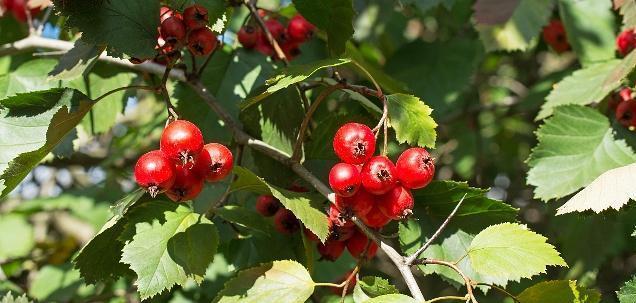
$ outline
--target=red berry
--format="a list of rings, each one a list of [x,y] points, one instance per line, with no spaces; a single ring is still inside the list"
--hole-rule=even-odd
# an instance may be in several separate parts
[[[256,42],[255,50],[261,53],[266,56],[273,56],[274,52],[274,49],[268,41],[264,33],[260,32],[258,34],[257,44]]]
[[[191,200],[197,197],[203,189],[204,181],[201,177],[196,175],[192,170],[181,168],[176,170],[176,177],[175,181],[173,185],[165,194],[172,200],[176,202],[181,202]]]
[[[351,164],[362,164],[368,161],[374,154],[376,141],[372,131],[368,126],[357,123],[347,123],[338,129],[334,137],[333,143],[333,147],[336,154],[342,161]]]
[[[186,34],[186,29],[184,24],[182,20],[176,17],[169,17],[164,20],[161,24],[160,29],[161,37],[168,43],[173,44],[181,43],[184,41]]]
[[[162,6],[160,9],[160,22],[162,22],[171,17],[175,17],[181,20],[183,20],[183,16],[179,13],[166,6]]]
[[[193,161],[189,161],[184,163],[175,163],[175,169],[178,170],[182,169],[188,171],[193,174],[200,179],[205,179],[206,175],[211,164],[211,159],[208,153],[201,152],[201,153],[194,155]]]
[[[265,25],[268,30],[272,35],[276,41],[281,42],[285,41],[286,39],[286,32],[285,28],[278,20],[274,19],[270,19],[266,21],[265,20]]]
[[[335,205],[331,204],[329,207],[329,212],[328,216],[329,224],[332,226],[351,227],[355,226],[353,222],[349,220],[349,216],[339,210]]]
[[[209,182],[215,182],[224,179],[232,171],[233,165],[233,156],[231,151],[227,147],[222,144],[216,143],[209,143],[204,146],[203,149],[206,153],[208,153],[211,159],[211,163],[206,172],[205,178]]]
[[[274,197],[270,195],[262,195],[257,198],[256,205],[256,209],[261,215],[265,217],[269,217],[274,216],[281,207],[280,201]]]
[[[347,242],[347,249],[352,256],[359,259],[363,257],[363,253],[367,260],[371,259],[376,255],[378,247],[376,243],[368,239],[363,233],[357,231]]]
[[[351,164],[343,163],[339,163],[334,165],[330,171],[329,178],[329,183],[331,187],[337,195],[344,197],[349,197],[353,196],[357,192],[360,187],[361,182],[361,178],[360,173],[357,167]]]
[[[4,4],[6,11],[10,11],[15,18],[17,20],[21,22],[27,22],[27,15],[26,11],[27,5],[28,0],[9,0],[4,2]],[[37,7],[29,10],[30,14],[33,19],[39,12],[41,8]]]
[[[543,30],[543,37],[544,41],[550,45],[554,51],[558,53],[562,53],[570,49],[565,30],[563,23],[560,20],[556,19],[550,22]]]
[[[633,50],[636,45],[636,34],[633,27],[622,32],[617,36],[616,41],[617,49],[619,53],[623,56],[627,55],[627,54]]]
[[[348,226],[350,227],[345,226],[331,225],[330,228],[330,234],[329,239],[332,239],[338,241],[346,241],[352,237],[355,232],[355,227],[353,226]]]
[[[202,28],[195,30],[191,31],[188,37],[188,48],[194,55],[199,56],[205,56],[210,54],[216,47],[218,43],[216,35],[208,28]]]
[[[188,30],[194,30],[204,28],[208,23],[208,12],[206,8],[200,5],[194,4],[194,5],[187,7],[184,11],[183,15],[183,19]]]
[[[176,175],[174,166],[171,160],[165,157],[161,151],[156,150],[147,153],[143,155],[138,159],[134,169],[134,174],[136,182],[142,187],[148,190],[148,191],[153,198],[159,193],[167,190],[172,187],[175,181]]]
[[[167,157],[178,163],[194,162],[195,157],[203,150],[203,137],[201,132],[197,126],[190,122],[185,120],[177,120],[168,124],[164,130],[160,140],[160,149]]]
[[[290,20],[288,24],[287,29],[288,34],[292,40],[300,42],[304,42],[305,41],[312,36],[315,27],[310,23],[301,15],[296,15]]]
[[[434,159],[430,155],[426,149],[422,148],[409,148],[401,154],[396,163],[397,177],[400,183],[404,186],[411,189],[418,189],[427,186],[433,178],[435,171]]]
[[[298,220],[292,212],[284,208],[280,208],[277,212],[274,217],[274,223],[275,229],[279,232],[283,234],[291,234],[295,232],[300,228],[300,224]]]
[[[361,188],[354,196],[350,197],[336,196],[335,205],[339,211],[343,213],[343,215],[348,216],[354,215],[359,216],[365,216],[373,207],[376,201],[376,197],[365,190]]]
[[[368,226],[374,228],[380,228],[384,226],[390,222],[391,218],[388,217],[382,213],[378,207],[373,207],[370,212],[366,215],[361,217],[362,221]]]
[[[324,244],[319,242],[317,245],[318,252],[321,254],[321,260],[335,261],[341,256],[344,251],[345,247],[345,243],[340,241],[329,239]]]
[[[258,42],[259,37],[259,33],[254,26],[247,25],[243,27],[242,27],[238,33],[238,35],[237,33],[239,43],[245,48],[247,49],[251,49],[255,47]]]
[[[286,41],[280,45],[283,52],[288,60],[292,60],[296,57],[301,54],[300,47],[299,49],[300,44],[298,42],[292,41]]]
[[[618,122],[622,125],[629,128],[636,127],[636,100],[628,100],[620,103],[617,107],[616,111],[615,116]]]
[[[411,215],[414,204],[414,200],[410,190],[400,185],[397,185],[390,191],[379,199],[377,205],[379,210],[385,215],[391,219],[396,220],[400,220],[405,218]]]
[[[381,195],[386,193],[392,189],[397,183],[397,175],[396,168],[392,161],[385,156],[377,156],[370,159],[362,168],[361,177],[362,185],[369,193],[376,195]]]

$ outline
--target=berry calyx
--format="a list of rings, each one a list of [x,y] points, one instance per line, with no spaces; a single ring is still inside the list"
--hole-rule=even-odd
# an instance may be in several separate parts
[[[317,249],[321,256],[321,260],[335,261],[341,256],[344,251],[345,247],[345,243],[343,242],[332,239],[328,239],[325,243],[317,243]]]
[[[256,29],[256,28],[250,25],[246,25],[241,28],[237,34],[239,43],[245,48],[247,49],[251,49],[255,47],[258,42],[259,37],[259,33]]]
[[[411,189],[418,189],[427,186],[433,178],[435,171],[434,159],[430,155],[426,149],[417,147],[415,148],[410,148],[406,150],[401,154],[396,163],[396,167],[397,177],[400,183],[404,186]]]
[[[331,187],[337,195],[344,197],[350,197],[356,194],[361,184],[361,178],[360,173],[357,167],[351,164],[345,163],[338,163],[331,168],[329,175],[329,183]]]
[[[379,199],[377,206],[382,213],[393,220],[400,220],[406,218],[411,215],[414,205],[414,200],[410,190],[400,185],[397,185],[390,191]]]
[[[350,216],[348,216],[344,213],[339,210],[335,205],[330,205],[329,208],[328,218],[330,226],[351,227],[355,226],[353,222],[349,220]]]
[[[622,102],[617,106],[615,116],[618,122],[622,125],[626,127],[631,129],[636,127],[636,100],[628,100]]]
[[[208,12],[206,8],[200,5],[195,4],[188,7],[184,10],[183,15],[183,19],[188,30],[194,30],[204,28],[208,23]]]
[[[357,230],[354,235],[347,242],[347,249],[351,255],[355,258],[360,259],[365,256],[367,260],[371,259],[376,255],[378,248],[377,244],[374,242],[369,240],[364,234]]]
[[[356,123],[347,123],[338,129],[334,137],[333,144],[334,151],[336,154],[343,162],[351,164],[362,164],[368,161],[374,154],[376,141],[372,131],[367,125]]]
[[[397,183],[397,174],[395,166],[392,161],[385,156],[377,156],[370,159],[363,167],[361,173],[361,180],[363,188],[372,194],[377,195],[381,195],[386,193],[392,189]]]
[[[176,202],[181,202],[191,200],[197,197],[203,189],[204,183],[203,179],[195,174],[194,172],[188,169],[182,168],[175,169],[176,175],[175,181],[173,185],[165,194],[172,200]]]
[[[269,217],[274,216],[281,207],[280,201],[274,197],[270,195],[262,195],[257,198],[256,205],[256,209],[258,213],[265,217]]]
[[[206,181],[211,182],[215,182],[223,179],[229,175],[232,170],[233,166],[233,157],[232,153],[225,145],[217,143],[209,143],[204,146],[203,149],[204,152],[209,154],[211,161],[205,175]]]
[[[299,42],[303,42],[310,38],[313,34],[315,26],[309,22],[301,15],[295,15],[289,22],[287,27],[287,31],[290,38],[295,41]]]
[[[188,36],[188,48],[193,55],[200,56],[205,56],[210,54],[216,47],[218,43],[216,35],[208,28],[201,28],[194,30],[192,30]]]
[[[330,235],[329,239],[332,239],[338,241],[346,241],[352,237],[355,232],[355,227],[353,226],[346,227],[344,226],[331,225],[330,230]]]
[[[175,170],[186,170],[189,174],[193,174],[196,178],[200,179],[204,179],[208,170],[208,169],[211,164],[211,159],[208,153],[201,152],[201,153],[195,155],[192,161],[190,161],[183,163],[175,163]]]
[[[391,218],[387,217],[377,206],[372,208],[370,212],[364,216],[361,217],[362,221],[368,226],[374,228],[380,228],[384,226],[390,222]]]
[[[164,130],[160,140],[160,149],[164,154],[166,156],[177,163],[182,163],[193,162],[195,158],[203,149],[203,136],[199,128],[191,122],[184,120],[177,120],[168,124]]]
[[[160,26],[160,30],[161,36],[165,41],[166,43],[173,44],[181,43],[185,40],[186,34],[186,29],[184,24],[182,20],[178,18],[173,16],[165,19]]]
[[[567,37],[563,23],[559,19],[554,19],[544,28],[542,33],[544,41],[551,46],[554,51],[558,53],[562,53],[570,49],[570,46],[568,42]]]
[[[622,32],[618,35],[616,39],[616,43],[617,49],[620,55],[625,56],[630,52],[636,47],[636,33],[632,27]]]
[[[370,193],[365,190],[361,188],[354,196],[348,197],[336,196],[335,203],[336,208],[347,218],[352,215],[360,216],[364,216],[371,211],[375,203],[376,197]]]
[[[171,17],[175,17],[181,20],[183,20],[183,16],[179,13],[166,6],[162,6],[160,9],[160,22],[162,22]]]
[[[158,194],[167,190],[172,187],[175,181],[176,175],[173,163],[169,158],[165,157],[161,151],[155,150],[142,155],[137,161],[134,170],[135,179],[137,183],[148,191],[153,198]]]
[[[300,224],[298,220],[292,212],[284,208],[280,208],[277,212],[274,217],[274,226],[277,231],[283,234],[291,234],[299,230]]]

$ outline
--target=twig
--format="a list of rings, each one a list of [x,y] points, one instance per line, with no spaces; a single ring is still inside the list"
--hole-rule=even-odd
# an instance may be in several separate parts
[[[462,198],[457,204],[453,210],[445,220],[431,237],[427,242],[414,253],[406,258],[405,261],[408,264],[412,264],[419,256],[421,254],[438,238],[454,216],[457,212],[462,204],[466,196],[466,193]]]
[[[156,89],[157,88],[151,86],[137,85],[133,85],[131,86],[119,87],[105,93],[93,100],[95,102],[97,102],[109,96],[110,95],[120,91],[131,89],[135,89],[146,90],[155,91]]]
[[[217,51],[218,50],[223,48],[224,46],[223,40],[221,40],[221,41],[219,44],[208,56],[198,71],[197,72],[195,67],[194,69],[193,67],[193,71],[196,71],[196,76],[199,78],[201,77],[206,67],[207,67],[213,56]]]
[[[467,295],[463,296],[448,296],[438,297],[427,301],[424,303],[431,303],[446,300],[457,300],[464,301],[469,300],[469,296]]]
[[[282,49],[272,34],[267,27],[264,21],[258,13],[257,8],[255,4],[255,0],[245,0],[244,4],[249,10],[251,15],[257,22],[261,28],[271,46],[273,47],[275,52],[277,56],[286,66],[289,65],[289,61]]]
[[[414,262],[414,264],[430,264],[447,266],[457,272],[463,279],[466,286],[469,298],[472,303],[478,303],[474,295],[473,290],[473,286],[471,281],[469,277],[468,277],[453,263],[445,261],[432,259],[419,259]]]
[[[341,296],[341,300],[340,303],[344,303],[344,300],[348,290],[349,286],[350,283],[354,276],[357,275],[358,272],[360,267],[361,266],[357,265],[356,266],[354,269],[344,282],[343,288]]]
[[[512,298],[515,302],[520,303],[522,302],[514,295],[502,288],[498,286],[493,284],[481,283],[477,283],[476,285],[482,286],[486,286],[494,289],[511,298]]]
[[[170,75],[170,72],[172,68],[172,64],[168,64],[163,74],[160,86],[160,90],[163,96],[169,115],[170,119],[174,120],[178,120],[178,115],[175,110],[175,108],[170,99],[170,96],[167,89],[166,84],[168,79]]]

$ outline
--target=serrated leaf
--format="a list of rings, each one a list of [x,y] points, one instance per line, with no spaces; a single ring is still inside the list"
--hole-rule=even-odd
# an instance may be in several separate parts
[[[388,116],[391,127],[395,130],[397,139],[401,143],[406,143],[423,147],[434,147],[436,139],[436,130],[437,124],[431,116],[432,109],[417,97],[409,95],[399,94],[395,94],[386,96],[388,108]]]
[[[278,261],[241,271],[236,277],[227,282],[223,290],[217,296],[213,302],[218,303],[230,303],[234,302],[239,303],[283,302],[292,303],[303,303],[310,297],[314,290],[314,283],[311,277],[305,268],[300,264],[294,261],[287,260],[283,261]]]
[[[227,205],[222,207],[215,210],[215,214],[227,221],[249,229],[259,232],[264,235],[268,235],[270,231],[266,222],[261,215],[253,211],[239,206],[233,205]]]
[[[574,212],[582,212],[590,209],[596,213],[609,209],[619,209],[629,202],[630,199],[636,200],[636,190],[633,185],[636,183],[636,164],[629,165],[609,170],[602,174],[586,187],[569,200],[557,210],[557,215]]]
[[[237,178],[232,184],[230,188],[230,192],[244,190],[262,194],[270,194],[277,198],[285,208],[291,211],[301,222],[324,242],[327,239],[329,232],[327,216],[320,209],[320,205],[325,199],[321,195],[314,193],[309,193],[293,192],[270,185],[264,180],[245,168],[237,167],[233,170]]]
[[[530,46],[532,41],[538,36],[543,26],[547,24],[552,10],[553,4],[553,0],[521,0],[512,15],[507,22],[502,24],[490,25],[486,25],[476,24],[476,27],[487,51],[506,50],[506,51],[525,50]]]
[[[595,290],[577,286],[576,281],[560,280],[554,281],[547,281],[536,284],[524,290],[524,291],[515,297],[522,303],[596,303],[600,302],[601,294]]]
[[[80,76],[92,67],[96,60],[104,50],[104,47],[101,47],[94,44],[88,44],[81,40],[77,40],[74,45],[74,47],[64,54],[61,57],[57,65],[48,74],[50,80],[71,80]]]
[[[622,62],[618,60],[610,60],[605,62],[591,65],[578,70],[554,85],[554,88],[547,97],[538,114],[536,120],[543,119],[553,114],[554,109],[560,105],[571,104],[576,104],[585,105],[601,101],[603,98],[620,85],[620,81],[613,82],[608,85],[600,85]]]
[[[490,226],[475,236],[470,245],[468,252],[468,256],[475,271],[480,274],[514,281],[518,281],[522,278],[529,278],[537,274],[544,273],[548,266],[568,266],[554,247],[546,242],[546,238],[529,230],[523,225],[511,223]]]
[[[310,0],[292,0],[299,13],[318,28],[326,32],[327,36],[327,43],[330,55],[334,57],[338,56],[344,52],[347,41],[352,37],[354,32],[353,21],[355,13],[353,6],[352,0],[324,0],[320,1]]]
[[[19,258],[27,256],[35,246],[34,231],[31,225],[23,215],[7,214],[5,215],[0,215],[0,230],[3,230],[0,234],[0,260],[7,259]]]
[[[378,277],[372,276],[367,276],[360,279],[357,283],[364,292],[371,298],[390,294],[398,294],[399,292],[397,288],[393,285],[386,279]]]
[[[388,294],[390,295],[385,295],[373,298],[369,300],[364,302],[365,303],[416,303],[418,302],[414,299],[408,296],[400,294]]]
[[[54,7],[67,17],[66,26],[77,29],[83,33],[82,40],[88,44],[99,45],[106,45],[109,55],[123,58],[124,56],[140,58],[153,58],[156,52],[154,48],[157,43],[157,28],[159,24],[159,9],[160,5],[159,1],[149,0],[132,1],[124,0],[96,1],[72,1],[54,0]]]
[[[0,179],[4,180],[5,189],[1,193],[0,197],[6,196],[28,173],[34,167],[63,139],[65,135],[77,125],[94,103],[77,90],[69,89],[52,89],[47,91],[39,91],[26,94],[22,94],[0,101],[0,150]]]
[[[136,233],[132,240],[124,245],[121,262],[128,264],[137,275],[136,285],[142,299],[147,299],[172,288],[175,284],[184,285],[190,277],[200,283],[208,266],[212,261],[218,246],[219,236],[214,224],[202,215],[193,213],[189,207],[180,206],[174,211],[165,212],[165,222],[160,222],[156,220],[151,223],[144,222],[136,224]]]
[[[284,69],[277,75],[267,80],[266,83],[269,87],[264,92],[248,99],[241,103],[241,110],[244,110],[258,103],[267,97],[278,91],[305,80],[315,73],[321,70],[329,67],[333,67],[349,63],[351,59],[326,59],[307,64],[297,65],[292,65]]]
[[[0,303],[31,303],[33,302],[27,298],[26,294],[22,294],[24,295],[14,297],[12,293],[10,292],[9,292],[1,298],[0,299]]]
[[[535,186],[535,197],[546,200],[562,197],[570,194],[582,187],[586,186],[603,173],[608,170],[636,162],[636,156],[623,140],[615,140],[612,130],[606,117],[594,109],[575,105],[567,105],[556,108],[554,115],[541,126],[536,133],[538,141],[537,146],[533,149],[528,161],[530,168],[527,179],[528,184]]]
[[[636,303],[636,278],[632,277],[632,279],[624,284],[617,293],[617,297],[618,297],[620,303]]]
[[[583,65],[610,59],[613,59],[615,55],[615,25],[616,21],[612,9],[611,1],[582,0],[563,0],[558,1],[560,16],[566,30],[567,36],[567,40]]]

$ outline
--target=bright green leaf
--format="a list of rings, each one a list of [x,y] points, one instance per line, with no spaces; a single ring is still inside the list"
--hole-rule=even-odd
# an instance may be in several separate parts
[[[49,80],[71,80],[80,76],[92,67],[96,60],[104,50],[104,48],[93,44],[88,44],[81,40],[77,40],[74,45],[74,47],[63,55],[61,57],[55,68],[48,73],[49,77]]]
[[[617,293],[618,298],[620,303],[636,303],[636,278],[633,277],[632,279],[624,284]]]
[[[529,278],[537,274],[544,273],[547,266],[568,266],[554,247],[546,242],[546,238],[529,230],[523,225],[511,223],[490,226],[475,236],[470,245],[468,252],[468,256],[475,271],[480,274],[514,281],[518,281],[522,278]]]
[[[587,185],[607,170],[630,164],[636,161],[636,156],[623,140],[615,140],[608,118],[594,109],[573,105],[569,105],[556,108],[554,115],[543,124],[537,132],[538,145],[533,149],[528,162],[530,169],[527,179],[528,184],[535,186],[535,197],[545,200],[566,196]]]
[[[366,276],[359,280],[357,283],[364,292],[367,295],[372,298],[384,295],[393,294],[397,294],[399,293],[398,289],[387,280],[379,277],[371,276]]]
[[[332,57],[338,56],[344,52],[346,43],[352,36],[354,32],[353,24],[354,12],[352,0],[324,0],[320,1],[310,0],[292,0],[298,12],[306,18],[310,22],[320,29],[327,33],[327,42],[330,53]]]
[[[385,295],[373,298],[369,300],[364,302],[365,303],[416,303],[418,302],[414,299],[408,296],[400,294],[388,294],[390,295]]]
[[[598,291],[577,286],[576,281],[560,280],[553,281],[547,281],[536,284],[526,289],[521,293],[517,297],[521,303],[596,303],[600,302],[601,295]]]
[[[311,277],[305,268],[297,262],[288,260],[284,261],[277,261],[241,271],[236,277],[226,283],[225,287],[217,296],[213,302],[218,303],[251,303],[272,302],[303,303],[310,297],[314,290],[314,283]]]
[[[396,132],[396,137],[400,143],[406,143],[423,147],[434,147],[436,139],[436,130],[437,124],[431,116],[432,109],[418,98],[414,96],[401,94],[395,94],[387,96],[388,116],[390,124]]]
[[[31,302],[25,294],[22,294],[24,295],[18,297],[14,297],[11,292],[9,292],[1,298],[0,299],[0,303],[31,303],[32,301]]]
[[[35,246],[34,233],[33,227],[31,225],[24,216],[12,214],[8,214],[4,215],[0,215],[0,230],[2,231],[0,234],[0,259],[19,258],[27,256]]]

